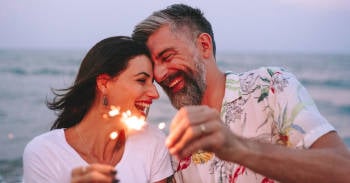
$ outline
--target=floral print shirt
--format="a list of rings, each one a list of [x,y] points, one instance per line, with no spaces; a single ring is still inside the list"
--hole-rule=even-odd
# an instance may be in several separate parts
[[[291,148],[306,149],[310,147],[318,138],[327,133],[335,129],[319,112],[313,101],[306,90],[299,82],[294,75],[281,68],[273,67],[264,67],[255,70],[240,74],[226,73],[226,87],[221,112],[221,117],[226,126],[234,133],[245,138],[251,139],[263,142],[282,145]],[[277,182],[254,172],[243,166],[230,162],[223,161],[214,156],[211,160],[203,164],[198,164],[189,157],[180,161],[177,167],[177,178],[178,182],[194,182],[198,183],[202,182],[229,183],[270,183]]]

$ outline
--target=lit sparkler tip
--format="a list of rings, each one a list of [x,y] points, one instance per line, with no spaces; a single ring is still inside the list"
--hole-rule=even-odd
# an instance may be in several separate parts
[[[113,117],[119,114],[120,112],[120,108],[118,107],[116,107],[112,105],[111,108],[111,109],[108,113],[109,117]]]
[[[116,140],[114,139],[118,138],[118,134],[119,136],[118,132],[114,131],[110,133],[110,139],[112,140]]]
[[[158,128],[161,130],[163,130],[166,126],[165,122],[161,122],[158,124]]]
[[[122,121],[126,124],[129,129],[137,130],[141,130],[145,124],[146,123],[145,121],[145,117],[141,116],[143,117],[132,116],[131,113],[131,111],[129,110],[123,113],[122,114]]]

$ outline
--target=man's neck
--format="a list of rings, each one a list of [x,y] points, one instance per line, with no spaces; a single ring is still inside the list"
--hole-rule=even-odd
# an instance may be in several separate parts
[[[206,80],[207,78],[207,88],[204,94],[202,104],[217,109],[220,113],[223,98],[225,93],[225,86],[226,78],[224,73],[220,71],[216,66],[213,70],[213,67],[210,72],[209,71]]]

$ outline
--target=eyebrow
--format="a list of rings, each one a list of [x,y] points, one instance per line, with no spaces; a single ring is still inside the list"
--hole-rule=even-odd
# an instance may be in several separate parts
[[[144,75],[148,77],[150,77],[150,74],[146,72],[142,72],[135,74],[135,76]]]

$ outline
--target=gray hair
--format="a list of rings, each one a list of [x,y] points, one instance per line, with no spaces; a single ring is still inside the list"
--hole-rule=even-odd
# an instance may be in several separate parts
[[[191,7],[183,4],[174,4],[162,10],[157,11],[135,26],[132,36],[133,39],[140,42],[146,43],[149,37],[156,31],[163,26],[166,25],[170,26],[170,30],[175,33],[184,33],[183,29],[189,29],[185,32],[192,33],[190,36],[194,41],[200,33],[206,33],[210,35],[212,39],[213,49],[214,56],[216,52],[216,47],[214,38],[214,34],[210,23],[204,16],[201,10],[196,8]]]

